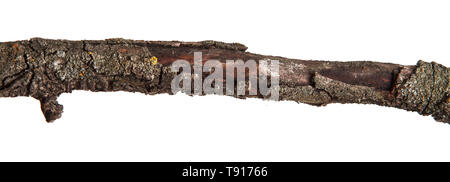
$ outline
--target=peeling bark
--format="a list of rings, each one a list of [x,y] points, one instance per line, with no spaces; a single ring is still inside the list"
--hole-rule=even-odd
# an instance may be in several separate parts
[[[203,61],[214,59],[218,60],[225,66],[225,60],[264,60],[268,59],[280,61],[280,100],[289,100],[319,106],[323,106],[332,103],[348,103],[371,104],[398,108],[417,112],[422,115],[431,115],[438,121],[450,123],[449,110],[449,68],[439,64],[420,61],[415,65],[406,66],[396,64],[364,61],[342,62],[299,60],[270,56],[260,55],[246,52],[247,47],[236,43],[230,44],[214,41],[192,42],[164,41],[141,41],[118,39],[74,41],[35,38],[29,40],[0,43],[0,97],[30,96],[37,99],[41,102],[41,108],[46,120],[50,122],[60,118],[63,111],[63,106],[57,103],[57,97],[63,93],[69,93],[73,90],[106,91],[117,91],[140,92],[146,94],[172,93],[170,89],[171,82],[175,75],[170,69],[171,63],[179,59],[184,59],[194,64],[193,53],[199,51],[203,53]],[[243,97],[254,97],[265,98],[261,95],[247,95]],[[158,57],[158,62],[151,62],[152,57]]]

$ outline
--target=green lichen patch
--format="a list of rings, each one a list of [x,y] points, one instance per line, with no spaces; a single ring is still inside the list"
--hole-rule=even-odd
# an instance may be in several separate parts
[[[402,84],[397,89],[397,93],[395,102],[397,106],[403,109],[411,111],[416,111],[423,115],[428,115],[432,114],[436,120],[444,122],[450,122],[449,117],[448,100],[449,90],[448,86],[449,82],[449,71],[445,66],[435,63],[429,63],[422,61],[418,61],[416,68],[412,75]]]
[[[292,87],[286,86],[282,85],[284,86],[280,86],[280,100],[288,100],[295,101],[300,103],[304,103],[312,105],[318,105],[323,106],[331,102],[331,97],[324,91],[319,90],[314,88],[311,86],[300,86]]]

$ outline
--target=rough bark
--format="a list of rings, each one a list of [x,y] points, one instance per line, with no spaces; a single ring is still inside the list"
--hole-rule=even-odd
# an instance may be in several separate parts
[[[57,101],[57,97],[63,93],[69,93],[73,90],[141,92],[147,94],[171,93],[171,82],[175,75],[170,69],[170,64],[176,60],[183,59],[193,64],[193,52],[199,51],[203,52],[203,60],[216,59],[223,63],[227,60],[254,60],[271,59],[280,61],[280,100],[289,100],[319,106],[323,106],[332,103],[349,103],[372,104],[399,108],[410,111],[415,111],[422,115],[431,115],[438,121],[450,123],[449,110],[449,68],[439,64],[420,61],[415,65],[406,66],[395,64],[365,61],[339,62],[287,59],[289,58],[260,55],[246,52],[247,47],[236,43],[230,44],[213,41],[193,42],[163,41],[140,41],[120,39],[73,41],[35,38],[29,40],[0,43],[0,97],[30,96],[37,99],[41,102],[41,108],[46,120],[50,122],[60,118],[64,108]],[[158,58],[158,62],[151,62],[152,57]],[[253,96],[247,95],[243,97],[264,97],[260,95]]]

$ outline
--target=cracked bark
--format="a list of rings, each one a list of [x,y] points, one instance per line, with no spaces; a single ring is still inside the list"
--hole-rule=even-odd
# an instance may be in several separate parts
[[[192,42],[164,41],[141,41],[118,39],[74,41],[35,38],[29,40],[0,43],[0,97],[30,96],[37,99],[41,102],[41,108],[46,120],[50,122],[60,118],[64,108],[57,101],[57,97],[63,93],[69,93],[73,90],[106,91],[119,91],[138,92],[149,94],[171,93],[170,87],[172,79],[177,74],[170,71],[170,64],[176,60],[183,59],[193,64],[193,52],[199,51],[203,52],[203,61],[213,59],[220,60],[225,66],[225,60],[256,60],[271,59],[280,61],[280,100],[289,100],[319,106],[323,106],[332,103],[348,103],[371,104],[398,108],[417,112],[422,115],[431,115],[438,121],[450,123],[449,110],[449,68],[439,64],[420,61],[415,65],[402,65],[367,61],[339,62],[304,60],[298,60],[279,57],[260,55],[246,52],[247,47],[236,43],[230,44],[214,41]],[[159,62],[152,65],[148,60],[153,56],[157,57]],[[252,96],[246,95],[243,97],[254,97],[265,98],[260,95]]]

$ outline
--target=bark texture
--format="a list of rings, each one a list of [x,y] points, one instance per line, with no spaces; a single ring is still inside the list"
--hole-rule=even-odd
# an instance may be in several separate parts
[[[203,61],[214,59],[221,61],[225,69],[225,60],[280,60],[279,76],[280,94],[280,100],[289,100],[319,106],[323,106],[332,103],[349,103],[372,104],[393,107],[416,112],[422,115],[431,115],[438,121],[450,123],[449,96],[449,69],[445,66],[432,62],[431,63],[420,61],[415,65],[406,66],[395,64],[365,61],[343,62],[318,61],[310,60],[298,60],[279,57],[260,55],[246,52],[247,46],[235,43],[231,44],[213,41],[193,42],[163,41],[142,41],[119,39],[72,41],[35,38],[29,40],[0,43],[0,97],[30,96],[37,99],[41,102],[41,108],[46,120],[50,122],[60,118],[64,107],[57,102],[57,97],[63,93],[69,93],[73,90],[141,92],[147,94],[171,93],[171,81],[177,73],[171,71],[170,66],[175,60],[182,59],[194,63],[193,53],[199,51],[203,53]],[[265,98],[260,95],[253,96],[248,95],[244,96]]]

